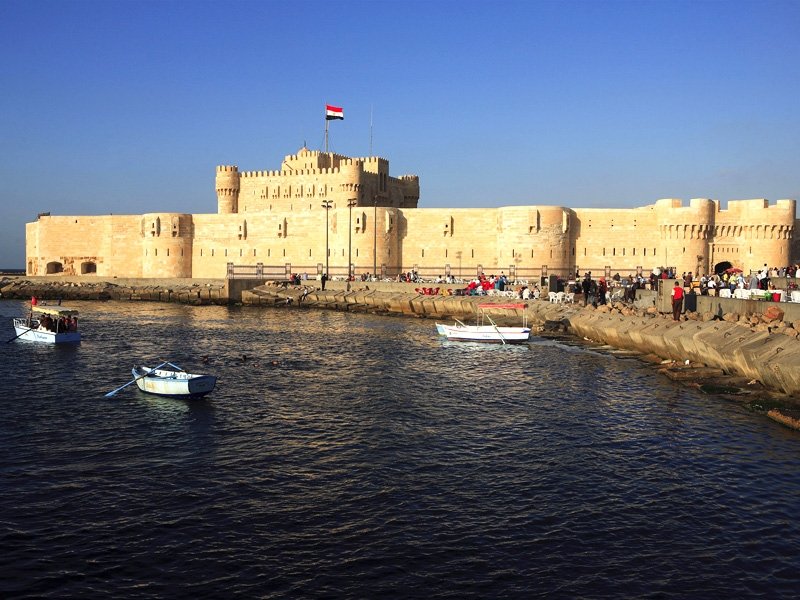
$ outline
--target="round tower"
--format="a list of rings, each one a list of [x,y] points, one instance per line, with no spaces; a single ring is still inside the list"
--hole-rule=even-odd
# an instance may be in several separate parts
[[[713,200],[700,198],[691,199],[689,207],[684,207],[679,199],[663,199],[656,202],[655,209],[659,225],[661,242],[663,252],[659,252],[658,259],[659,265],[653,266],[674,267],[677,273],[690,272],[703,274],[708,273],[710,265],[709,242],[712,236],[716,204]]]
[[[346,159],[341,162],[339,166],[339,183],[338,187],[339,193],[339,201],[346,207],[349,200],[354,199],[360,204],[362,204],[361,192],[363,188],[363,168],[361,162],[356,159]]]
[[[569,277],[575,270],[575,259],[570,250],[575,244],[576,214],[570,209],[559,206],[537,206],[535,211],[519,215],[520,223],[523,231],[527,231],[529,235],[523,236],[527,243],[520,240],[520,247],[530,246],[533,254],[529,260],[526,255],[525,261],[535,268],[547,266],[548,274]],[[510,212],[506,207],[504,212]]]
[[[216,191],[218,199],[218,214],[233,214],[238,213],[238,199],[240,187],[240,175],[237,166],[222,165],[216,167]]]
[[[142,278],[188,278],[192,277],[192,251],[193,247],[192,228],[192,215],[175,213],[150,213],[142,215],[141,232],[143,238],[142,249]]]

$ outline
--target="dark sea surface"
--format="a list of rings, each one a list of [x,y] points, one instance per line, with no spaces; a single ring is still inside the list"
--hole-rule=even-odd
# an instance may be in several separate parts
[[[294,309],[285,310],[125,303],[81,303],[83,341],[78,347],[55,347],[14,341],[10,318],[24,312],[25,302],[1,301],[0,400],[0,597],[88,598],[797,598],[800,586],[800,435],[732,402],[701,394],[655,375],[651,367],[587,349],[539,339],[518,347],[448,343],[438,338],[432,321]],[[109,399],[103,395],[129,381],[133,363],[155,365],[165,360],[220,377],[216,390],[204,400],[187,401],[147,396],[131,385]]]

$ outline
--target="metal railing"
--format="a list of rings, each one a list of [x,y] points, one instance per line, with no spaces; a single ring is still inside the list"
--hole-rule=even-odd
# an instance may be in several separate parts
[[[285,267],[281,265],[265,265],[261,263],[254,265],[236,265],[228,262],[226,276],[227,279],[249,279],[272,280],[278,280],[287,279],[288,277]]]

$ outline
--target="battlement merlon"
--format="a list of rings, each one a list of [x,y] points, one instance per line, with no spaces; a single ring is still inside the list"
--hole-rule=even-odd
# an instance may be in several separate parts
[[[726,209],[722,209],[720,201],[703,198],[695,198],[690,200],[689,206],[684,206],[680,199],[669,198],[658,200],[655,204],[647,207],[659,214],[659,219],[666,224],[704,224],[751,223],[755,224],[768,223],[793,228],[796,217],[796,199],[781,199],[770,205],[769,201],[763,198],[739,200],[728,200]]]
[[[727,220],[757,224],[770,223],[794,228],[797,204],[795,199],[781,199],[770,205],[768,199],[750,199],[746,200],[729,200],[726,210],[719,215]]]
[[[730,200],[727,207],[728,211],[737,212],[755,210],[755,211],[764,210],[773,210],[777,211],[786,210],[796,210],[796,200],[792,199],[783,199],[777,200],[775,204],[770,205],[768,199],[762,198],[756,199]]]

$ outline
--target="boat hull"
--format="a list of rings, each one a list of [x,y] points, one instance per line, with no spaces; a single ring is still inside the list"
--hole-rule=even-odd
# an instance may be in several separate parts
[[[152,370],[146,367],[132,368],[132,373],[140,390],[147,393],[161,396],[179,398],[199,398],[213,391],[217,378],[211,375],[190,374],[183,372]]]
[[[445,325],[437,323],[437,331],[451,341],[476,342],[506,344],[525,343],[529,341],[530,333],[530,328],[524,327],[508,327],[456,325]]]
[[[23,340],[51,344],[73,344],[80,343],[81,339],[81,333],[74,331],[70,332],[58,333],[41,329],[34,329],[27,326],[18,324],[15,321],[14,328],[19,340]]]

